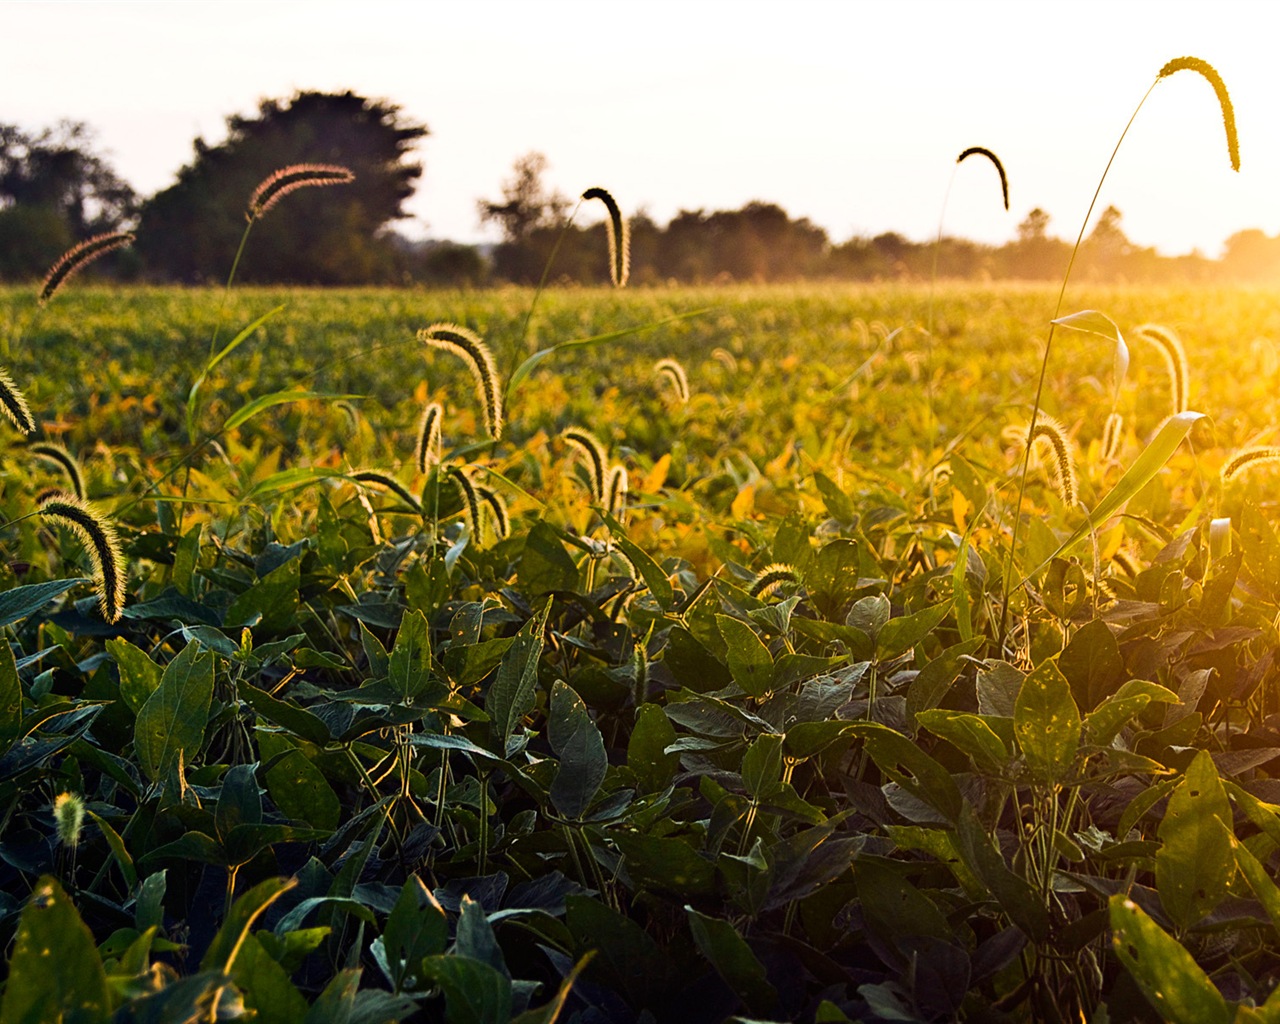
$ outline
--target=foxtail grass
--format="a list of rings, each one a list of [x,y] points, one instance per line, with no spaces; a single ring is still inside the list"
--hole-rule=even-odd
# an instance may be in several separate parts
[[[1002,163],[995,153],[984,147],[977,146],[968,148],[961,152],[956,161],[957,166],[972,156],[983,156],[995,167],[999,177],[1004,208],[1006,212],[1010,209],[1008,181],[1006,173]]]
[[[438,464],[441,459],[441,422],[443,413],[441,403],[433,402],[425,406],[419,423],[415,448],[415,462],[419,472],[426,474],[431,464]]]
[[[80,840],[86,810],[84,801],[80,796],[64,791],[55,798],[52,809],[58,843],[63,846],[75,848]]]
[[[1075,504],[1077,497],[1077,479],[1070,439],[1061,424],[1045,414],[1041,414],[1039,421],[1030,433],[1031,442],[1046,458],[1055,487],[1064,504],[1071,506]]]
[[[622,522],[625,516],[629,485],[629,478],[626,468],[620,464],[616,464],[609,470],[606,486],[606,498],[605,503],[608,514]]]
[[[604,188],[592,187],[583,192],[581,199],[586,200],[599,199],[605,206],[610,217],[606,223],[608,238],[611,282],[616,287],[622,287],[626,285],[629,276],[630,262],[630,246],[629,227],[612,195]]]
[[[723,347],[715,347],[711,353],[711,357],[721,364],[728,373],[736,373],[738,369],[737,359],[733,354]]]
[[[114,526],[98,511],[74,495],[63,493],[48,498],[39,504],[38,511],[42,516],[62,522],[80,539],[90,557],[95,573],[95,584],[103,617],[109,623],[114,623],[120,619],[125,600],[125,564]]]
[[[303,188],[328,186],[354,183],[355,175],[349,168],[337,165],[311,164],[293,164],[277,170],[262,181],[251,195],[246,212],[246,218],[251,223],[255,222],[277,205],[286,196]]]
[[[20,432],[29,435],[35,431],[35,423],[24,395],[6,371],[0,368],[0,410]]]
[[[571,427],[561,432],[561,436],[580,456],[589,473],[592,497],[597,502],[603,503],[605,499],[607,453],[603,445],[597,437],[589,431],[578,427]]]
[[[78,460],[64,446],[51,442],[39,442],[28,446],[28,451],[36,457],[57,466],[65,475],[75,497],[82,500],[86,497],[82,468]]]
[[[418,331],[417,338],[429,346],[452,353],[464,361],[474,378],[485,421],[487,434],[495,441],[501,438],[504,418],[502,393],[492,352],[482,339],[467,328],[451,323],[437,323]]]
[[[506,539],[510,534],[510,517],[505,503],[499,494],[489,487],[477,483],[473,485],[479,500],[489,509],[490,517],[497,539]]]
[[[1220,469],[1221,480],[1224,485],[1230,484],[1246,472],[1258,467],[1280,463],[1280,446],[1259,446],[1244,449],[1238,452],[1225,462]]]
[[[1100,457],[1105,463],[1113,460],[1118,454],[1122,440],[1123,426],[1123,416],[1117,412],[1111,412],[1105,422],[1099,448]]]
[[[1142,569],[1138,560],[1130,550],[1121,547],[1112,555],[1111,560],[1125,575],[1135,579]]]
[[[475,484],[463,469],[456,467],[452,469],[451,475],[463,499],[465,517],[475,541],[480,542],[482,538],[482,516],[481,499]]]
[[[113,232],[96,235],[78,244],[63,254],[50,268],[41,286],[38,301],[40,306],[44,306],[57,294],[70,278],[89,264],[108,253],[133,243],[135,236],[129,232]]]
[[[797,584],[801,583],[801,578],[797,569],[792,565],[785,563],[772,563],[759,570],[747,590],[753,598],[763,598],[768,596],[784,584],[788,583]]]
[[[374,470],[359,470],[348,474],[351,480],[364,484],[372,484],[389,491],[416,512],[422,514],[422,508],[420,503],[400,482],[390,475]]]
[[[1239,172],[1240,160],[1233,105],[1224,82],[1212,66],[1199,58],[1181,57],[1166,62],[1137,105],[1121,133],[1101,175],[1083,219],[1074,245],[1069,256],[1045,344],[1028,431],[1028,440],[1021,473],[1004,579],[1001,609],[996,642],[1002,647],[1005,639],[1020,529],[1022,503],[1027,479],[1032,440],[1040,413],[1056,321],[1060,315],[1070,277],[1088,225],[1110,169],[1129,131],[1148,98],[1160,81],[1180,70],[1193,70],[1205,77],[1215,90],[1226,131],[1228,154],[1232,170]]]
[[[1189,408],[1188,391],[1189,374],[1185,349],[1175,333],[1167,328],[1154,324],[1146,324],[1137,328],[1137,334],[1154,345],[1160,353],[1165,363],[1169,379],[1172,410],[1172,416],[1185,411]]]
[[[683,404],[689,401],[690,393],[688,379],[683,366],[676,360],[672,358],[663,358],[654,363],[654,371],[668,380],[679,402]]]

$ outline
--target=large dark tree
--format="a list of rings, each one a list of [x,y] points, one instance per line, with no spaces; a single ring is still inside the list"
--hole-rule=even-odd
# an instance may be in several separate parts
[[[39,276],[69,246],[99,232],[116,230],[126,225],[137,210],[134,192],[94,150],[92,131],[82,122],[64,121],[34,134],[8,124],[0,124],[0,276],[9,279]]]
[[[142,212],[137,245],[152,277],[194,282],[225,280],[244,230],[246,205],[255,187],[273,171],[292,164],[333,164],[350,168],[356,175],[354,184],[296,191],[256,223],[237,272],[239,281],[356,284],[384,278],[395,261],[390,244],[378,234],[390,221],[405,216],[403,207],[423,169],[407,158],[416,142],[428,133],[425,126],[405,120],[397,105],[347,93],[300,92],[287,101],[262,100],[256,117],[229,117],[227,141],[215,147],[197,138],[195,160],[179,172],[177,183],[148,200]]]

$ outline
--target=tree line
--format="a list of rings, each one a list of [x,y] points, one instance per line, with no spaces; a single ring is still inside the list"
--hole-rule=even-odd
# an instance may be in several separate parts
[[[149,197],[139,197],[98,152],[88,126],[68,121],[34,133],[0,123],[0,280],[31,280],[74,244],[102,231],[134,230],[137,244],[99,271],[130,279],[194,284],[220,281],[233,263],[245,225],[245,202],[257,183],[282,166],[300,163],[341,165],[355,172],[354,184],[291,196],[288,217],[264,218],[236,273],[245,282],[334,285],[413,284],[448,286],[539,282],[603,284],[610,278],[604,224],[587,224],[576,202],[545,185],[546,158],[534,152],[518,158],[499,198],[478,200],[477,217],[501,230],[502,241],[493,246],[411,241],[394,228],[424,169],[413,158],[414,147],[429,131],[394,104],[354,94],[302,91],[287,100],[262,100],[255,115],[228,117],[226,140],[214,146],[197,137],[193,156],[172,185]],[[958,238],[914,242],[894,232],[834,242],[824,229],[769,202],[754,201],[734,210],[683,210],[662,226],[641,210],[630,218],[631,280],[637,284],[759,282],[803,280],[1061,279],[1071,244],[1049,234],[1049,214],[1033,208],[1018,226],[1016,239],[996,247]],[[1109,281],[1274,281],[1280,274],[1280,240],[1254,228],[1228,238],[1220,260],[1195,254],[1168,258],[1131,242],[1123,232],[1121,211],[1109,206],[1091,227],[1077,260],[1077,275]]]

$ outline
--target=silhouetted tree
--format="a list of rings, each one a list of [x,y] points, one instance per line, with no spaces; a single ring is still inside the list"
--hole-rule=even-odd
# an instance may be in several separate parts
[[[195,139],[195,160],[179,172],[177,183],[148,200],[142,212],[137,245],[152,276],[191,282],[223,280],[229,269],[245,226],[245,206],[254,188],[276,169],[295,163],[337,164],[351,169],[357,178],[353,184],[297,191],[257,224],[238,271],[239,280],[331,284],[361,283],[393,276],[396,260],[392,245],[379,232],[390,221],[405,216],[403,204],[411,195],[422,168],[407,158],[416,142],[428,133],[425,126],[403,119],[398,105],[347,93],[300,92],[287,101],[263,100],[255,117],[230,116],[226,141],[217,147]]]
[[[132,189],[93,148],[94,133],[83,122],[64,121],[32,135],[13,125],[0,124],[0,276],[9,279],[40,276],[67,247],[94,234],[125,227],[136,212],[136,198]]]
[[[555,237],[570,201],[557,191],[549,190],[542,180],[549,163],[542,153],[531,152],[515,160],[512,176],[503,183],[501,201],[479,200],[477,205],[482,223],[497,222],[503,233],[503,241],[494,251],[494,270],[502,279],[533,284],[539,279],[555,244]]]

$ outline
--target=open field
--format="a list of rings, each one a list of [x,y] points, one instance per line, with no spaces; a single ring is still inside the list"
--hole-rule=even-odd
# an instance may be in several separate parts
[[[6,422],[0,483],[0,648],[0,929],[11,967],[0,1023],[82,1004],[163,1021],[239,1000],[263,1021],[392,1020],[1075,1020],[1280,1021],[1280,887],[1280,697],[1275,694],[1280,592],[1280,387],[1280,292],[1071,288],[1063,312],[1100,311],[1054,333],[1041,406],[1061,426],[1037,437],[1017,520],[1023,453],[1056,291],[1032,286],[808,287],[467,292],[69,289],[40,311],[28,291],[0,292],[0,358],[53,449],[28,447]],[[506,420],[498,441],[465,359],[416,336],[439,322],[469,327],[490,346]],[[84,544],[61,496],[76,475],[123,545],[115,557],[91,517]],[[439,448],[419,437],[429,404],[438,402]],[[125,587],[116,622],[108,581],[114,556]],[[1117,376],[1115,327],[1128,342],[1128,372]],[[38,953],[64,950],[55,972]]]

